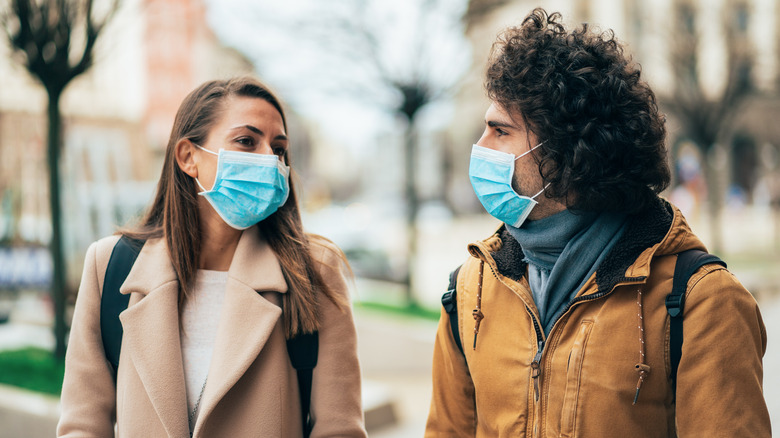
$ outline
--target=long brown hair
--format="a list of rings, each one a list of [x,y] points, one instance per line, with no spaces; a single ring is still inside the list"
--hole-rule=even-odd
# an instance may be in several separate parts
[[[179,280],[179,308],[188,297],[194,281],[201,247],[201,237],[196,182],[180,168],[175,158],[175,145],[184,138],[196,144],[204,144],[210,130],[227,98],[234,96],[260,98],[274,106],[279,111],[286,131],[286,119],[280,102],[266,86],[252,77],[238,77],[227,80],[215,80],[204,83],[189,94],[183,101],[176,115],[165,155],[164,163],[155,198],[149,210],[136,229],[120,231],[121,233],[138,239],[165,238],[173,266]],[[275,212],[258,224],[261,233],[278,257],[289,291],[283,295],[283,318],[286,335],[289,339],[300,333],[311,333],[319,328],[317,309],[317,291],[324,293],[327,298],[339,305],[343,305],[326,285],[315,267],[309,248],[309,241],[325,238],[304,234],[293,181],[289,179],[290,192],[286,203]],[[285,164],[290,165],[290,151],[284,155]]]

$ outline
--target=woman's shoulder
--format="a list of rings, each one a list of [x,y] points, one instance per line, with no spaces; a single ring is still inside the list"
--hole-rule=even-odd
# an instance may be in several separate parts
[[[115,247],[122,237],[126,237],[138,241],[147,241],[158,240],[159,238],[155,237],[147,239],[144,239],[134,235],[127,235],[119,231],[118,233],[103,237],[92,243],[87,251],[87,257],[93,257],[99,265],[108,263],[108,262]]]
[[[329,290],[327,294],[330,299],[320,301],[324,308],[336,309],[338,314],[343,314],[344,310],[349,308],[350,297],[354,283],[353,273],[344,252],[331,240],[319,235],[307,233],[307,239],[311,256],[322,279]],[[329,314],[330,311],[323,310],[324,314]]]
[[[311,255],[315,262],[331,266],[337,265],[341,263],[347,264],[346,257],[344,253],[334,242],[327,238],[317,234],[307,233],[307,238]]]
[[[83,268],[84,270],[82,276],[89,274],[97,276],[98,280],[98,285],[102,285],[103,279],[103,274],[106,269],[112,252],[114,247],[120,238],[120,235],[110,235],[93,242],[89,246],[85,255]]]
[[[96,260],[103,260],[107,261],[110,256],[112,251],[116,244],[120,240],[121,235],[117,234],[106,236],[98,240],[93,242],[87,252],[88,256],[92,252],[94,252],[94,256]]]

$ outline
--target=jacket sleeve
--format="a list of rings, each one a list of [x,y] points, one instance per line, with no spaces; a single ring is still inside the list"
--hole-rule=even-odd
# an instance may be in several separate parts
[[[771,437],[770,419],[762,391],[762,358],[766,349],[766,331],[755,299],[728,270],[707,265],[691,277],[684,310],[682,354],[678,370],[676,417],[678,436],[682,438],[706,436],[741,437]]]
[[[319,352],[317,364],[313,371],[310,415],[313,421],[312,438],[327,437],[366,437],[361,399],[361,375],[357,352],[357,335],[351,309],[346,265],[340,256],[341,252],[334,245],[322,246],[321,256],[314,258],[320,261],[320,274],[340,305],[336,304],[326,297],[320,297],[320,307]]]
[[[99,283],[99,274],[101,279],[105,270],[105,265],[101,273],[98,261],[98,247],[102,245],[102,241],[91,244],[87,252],[73,316],[65,362],[65,371],[61,397],[61,415],[57,428],[57,437],[113,437],[116,414],[116,391],[110,367],[104,353],[100,327],[100,309],[101,293]]]
[[[431,405],[426,427],[425,437],[474,437],[476,433],[476,412],[474,386],[464,356],[458,348],[453,337],[448,314],[442,309],[434,347],[432,372],[433,391]]]

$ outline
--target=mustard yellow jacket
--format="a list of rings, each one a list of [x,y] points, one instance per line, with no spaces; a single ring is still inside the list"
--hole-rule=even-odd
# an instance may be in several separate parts
[[[525,274],[521,246],[502,228],[486,240],[469,245],[470,258],[464,263],[457,280],[459,329],[466,357],[455,346],[447,313],[442,313],[434,350],[432,403],[425,437],[770,437],[770,422],[762,391],[762,359],[766,346],[766,331],[754,298],[727,269],[707,264],[689,279],[684,312],[684,336],[675,401],[670,378],[669,347],[669,318],[663,301],[671,289],[677,253],[691,248],[704,249],[704,245],[692,232],[679,211],[661,199],[650,211],[634,217],[621,239],[548,333],[543,333]],[[480,281],[482,318],[477,335],[472,311],[476,308]],[[642,367],[647,371],[637,401],[633,404]]]

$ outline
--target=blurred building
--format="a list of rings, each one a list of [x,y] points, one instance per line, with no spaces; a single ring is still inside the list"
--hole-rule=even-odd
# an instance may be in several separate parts
[[[237,52],[220,44],[207,23],[205,6],[201,0],[130,0],[124,2],[96,45],[95,65],[66,88],[61,103],[63,118],[62,190],[66,257],[70,262],[70,279],[77,279],[85,247],[97,238],[113,233],[118,226],[136,217],[151,199],[175,113],[181,101],[191,89],[207,79],[252,73],[254,69],[250,62]],[[48,198],[48,173],[46,165],[46,92],[12,56],[8,43],[0,45],[0,177],[0,241],[12,244],[47,244],[50,237]]]
[[[730,77],[746,90],[748,97],[737,107],[727,108],[733,118],[720,136],[713,155],[723,191],[732,199],[740,199],[746,203],[761,202],[780,195],[770,193],[771,181],[780,171],[780,125],[774,121],[780,117],[780,6],[775,0],[659,0],[651,2],[636,0],[551,0],[543,3],[548,12],[560,11],[569,30],[583,22],[602,30],[613,29],[627,51],[642,67],[643,75],[655,92],[668,119],[668,142],[676,160],[679,155],[692,154],[699,163],[704,159],[682,134],[681,123],[665,107],[684,84],[680,79],[680,56],[694,60],[690,72],[703,91],[703,99],[716,101],[723,95]],[[478,140],[483,129],[484,112],[489,104],[484,92],[483,79],[490,48],[500,31],[508,26],[517,25],[540,2],[524,0],[471,0],[465,18],[468,37],[472,45],[473,65],[457,95],[455,115],[450,132],[460,143]],[[468,180],[458,179],[451,184],[451,193],[467,200],[462,207],[479,207],[469,195]],[[467,168],[468,154],[454,153],[452,159],[456,168]],[[686,48],[679,41],[687,37],[695,39],[695,44]],[[729,69],[736,69],[736,74],[729,76]]]

